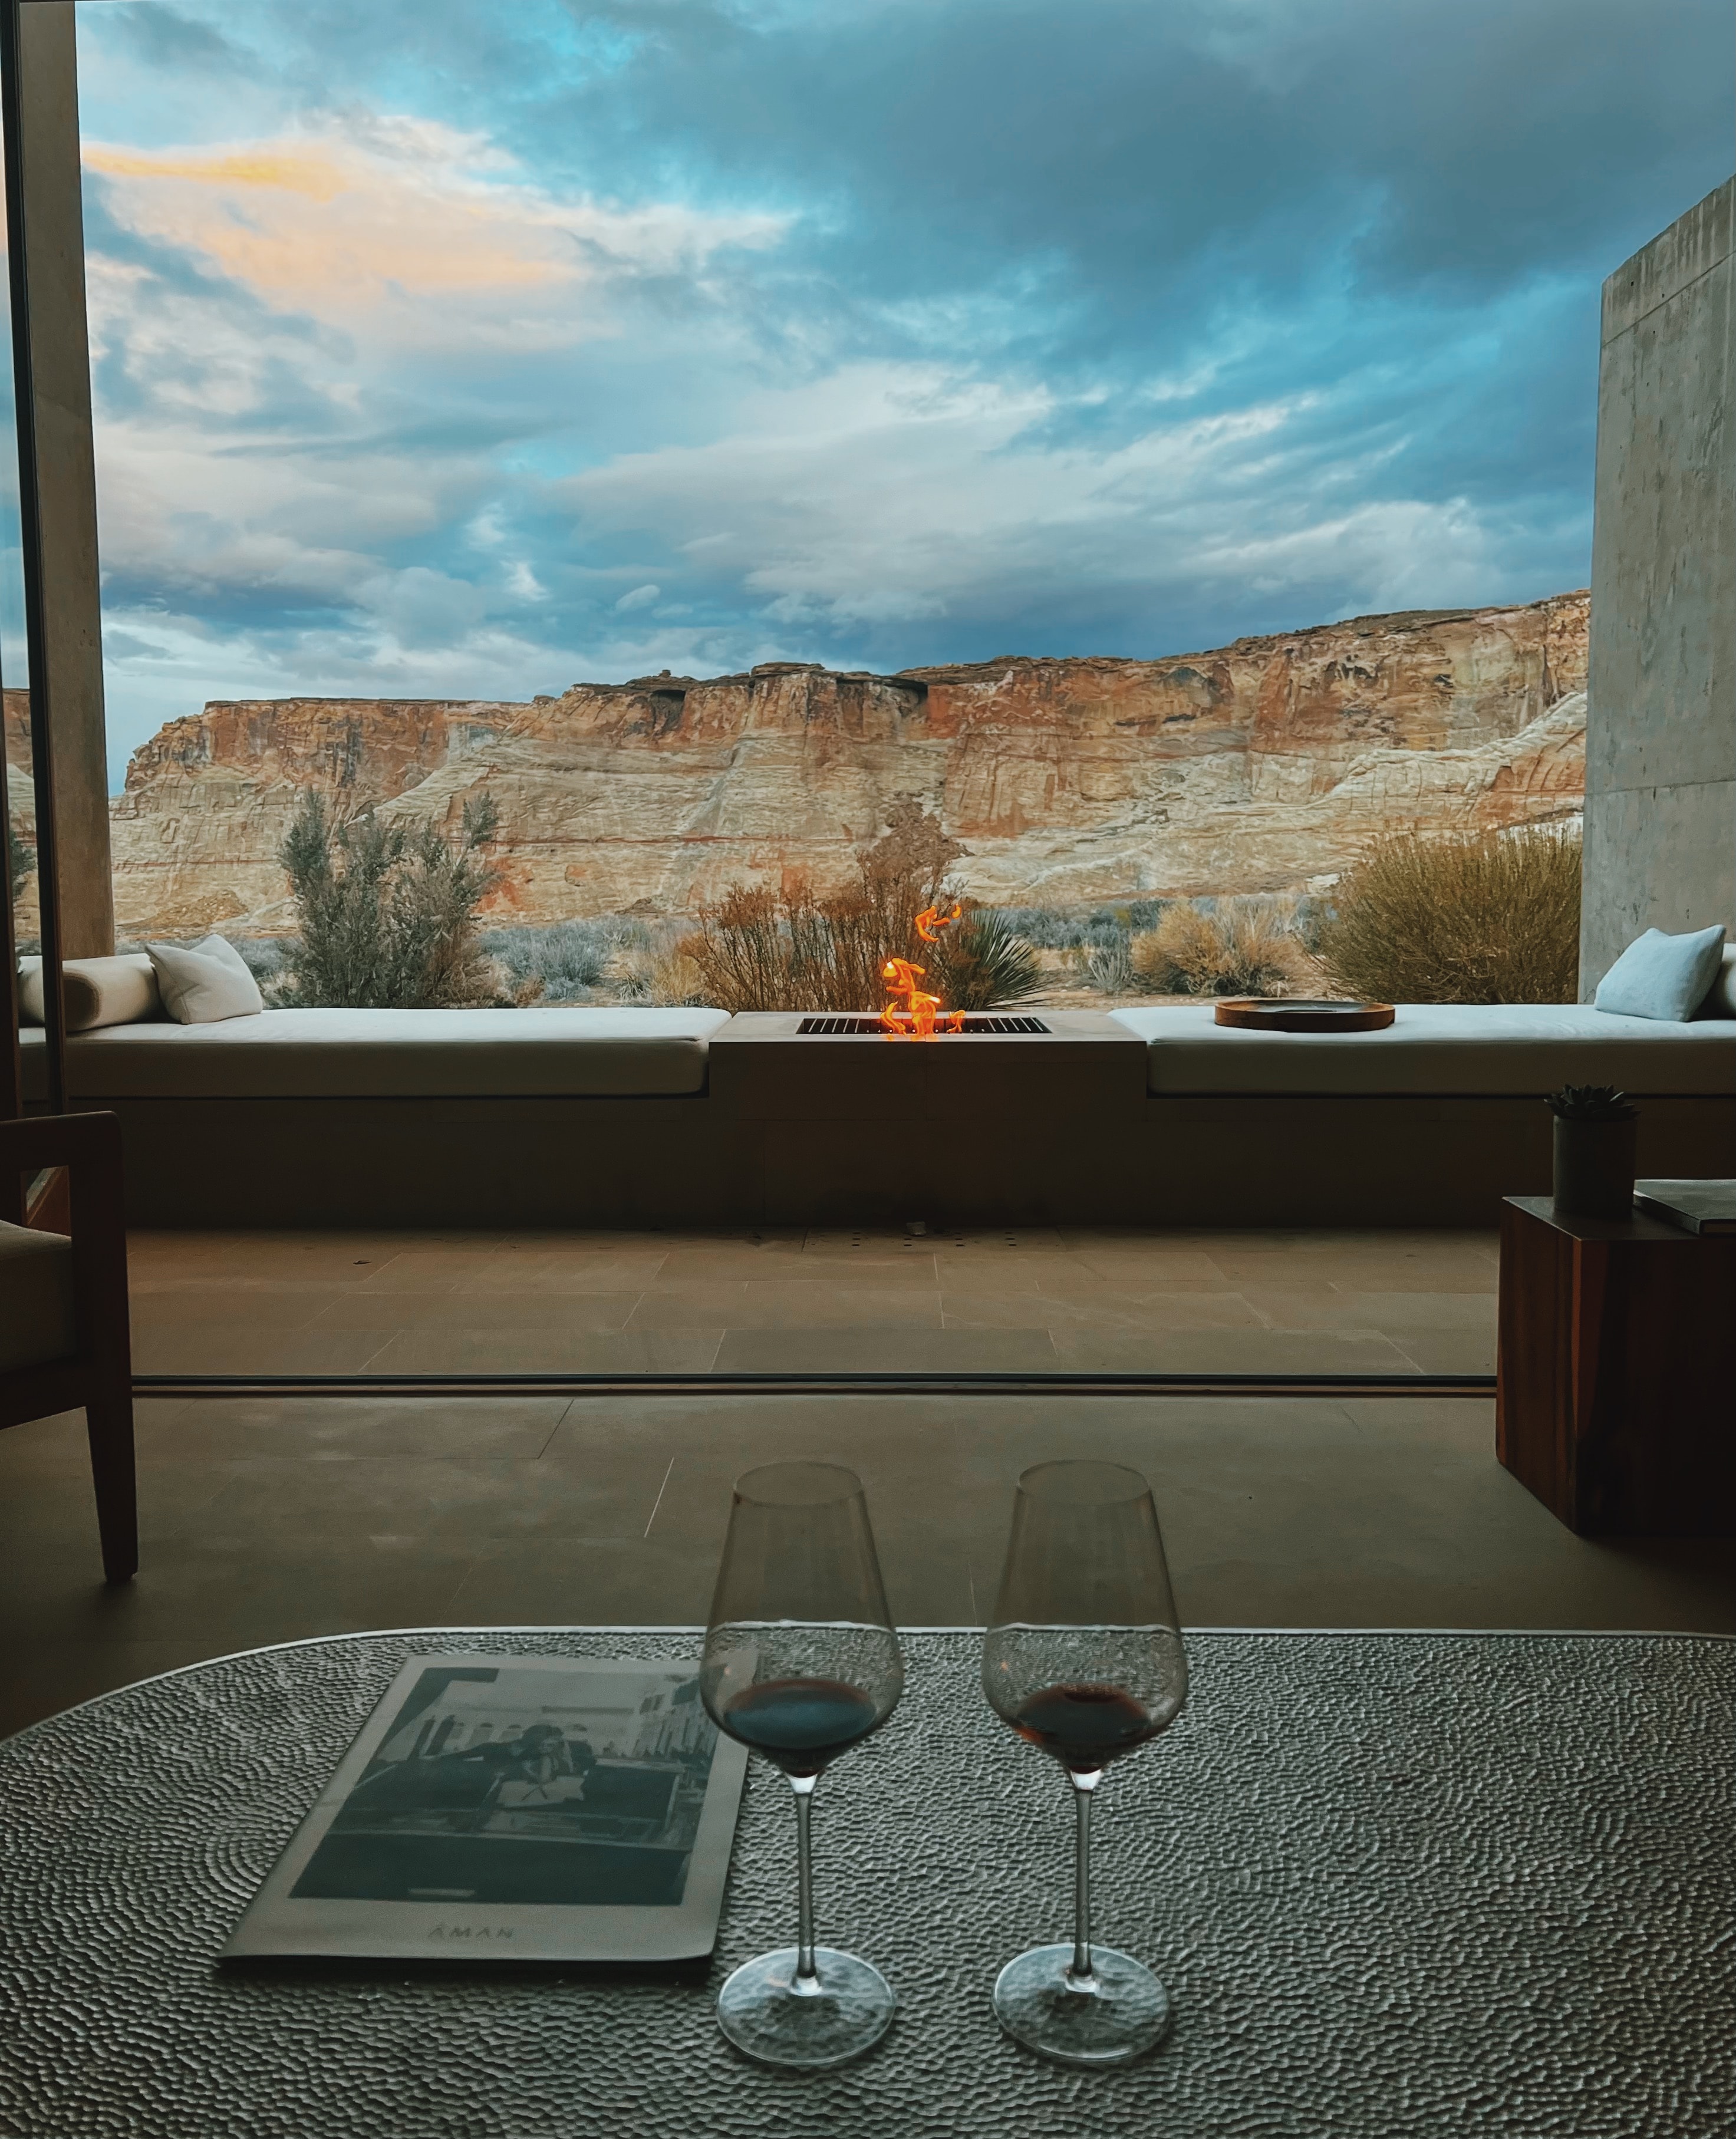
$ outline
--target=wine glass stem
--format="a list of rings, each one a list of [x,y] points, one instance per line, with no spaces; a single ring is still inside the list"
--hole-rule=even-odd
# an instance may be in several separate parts
[[[795,1797],[797,1830],[798,1903],[798,1939],[797,1973],[792,1989],[799,1995],[814,1995],[821,1990],[816,1966],[810,1832],[811,1807],[817,1777],[790,1777]]]
[[[1076,1814],[1076,1926],[1073,1960],[1068,1974],[1074,1979],[1088,1984],[1093,1978],[1091,1945],[1090,1872],[1091,1813],[1093,1797],[1101,1776],[1101,1770],[1070,1772],[1074,1789]]]

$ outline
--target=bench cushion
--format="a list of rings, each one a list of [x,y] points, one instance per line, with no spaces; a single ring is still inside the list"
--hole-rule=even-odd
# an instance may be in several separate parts
[[[68,1043],[68,1080],[79,1099],[681,1095],[704,1089],[707,1042],[727,1016],[713,1009],[527,1009],[426,1010],[280,1009],[209,1024],[183,1025],[165,1021],[113,1027],[80,1035]],[[27,1096],[44,1097],[42,1034],[25,1033]]]
[[[71,1354],[75,1348],[71,1241],[67,1236],[0,1221],[0,1373],[42,1363]]]
[[[1542,1095],[1567,1083],[1616,1085],[1639,1096],[1736,1094],[1736,1019],[1669,1024],[1571,1005],[1400,1005],[1390,1027],[1359,1034],[1270,1033],[1216,1025],[1211,1003],[1116,1011],[1111,1016],[1149,1043],[1148,1088],[1153,1094],[1273,1094]]]

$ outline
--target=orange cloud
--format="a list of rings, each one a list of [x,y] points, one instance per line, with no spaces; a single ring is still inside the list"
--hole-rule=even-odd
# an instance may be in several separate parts
[[[328,158],[306,155],[241,154],[212,158],[161,157],[96,146],[84,150],[85,167],[119,177],[185,180],[212,185],[230,184],[280,188],[323,202],[335,198],[350,183]]]

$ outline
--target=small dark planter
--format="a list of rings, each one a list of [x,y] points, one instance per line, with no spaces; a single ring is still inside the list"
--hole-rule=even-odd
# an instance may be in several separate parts
[[[1578,1120],[1556,1116],[1553,1124],[1553,1199],[1556,1210],[1563,1215],[1618,1220],[1631,1218],[1635,1182],[1637,1121],[1635,1117],[1606,1120]]]

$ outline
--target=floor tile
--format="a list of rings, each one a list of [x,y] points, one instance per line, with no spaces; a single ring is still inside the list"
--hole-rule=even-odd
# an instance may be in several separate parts
[[[733,1294],[726,1288],[656,1289],[641,1295],[628,1328],[669,1329],[722,1320],[728,1329],[836,1329],[856,1324],[939,1328],[939,1295],[936,1290],[909,1286],[875,1289],[866,1284],[850,1285],[792,1283],[746,1283]]]
[[[817,1283],[827,1285],[865,1283],[875,1287],[935,1285],[934,1258],[931,1253],[835,1256],[807,1253],[801,1243],[782,1242],[758,1248],[747,1246],[674,1249],[665,1259],[657,1278],[659,1286],[678,1283],[735,1282]]]
[[[941,1296],[943,1315],[947,1327],[1036,1328],[1123,1331],[1251,1328],[1262,1326],[1257,1315],[1237,1294],[1225,1290],[1190,1294],[1141,1290],[1104,1281],[1096,1291],[1082,1294],[969,1292],[949,1283]]]
[[[1075,1251],[1076,1260],[1101,1278],[1123,1284],[1150,1280],[1221,1279],[1221,1274],[1214,1257],[1205,1252],[1175,1250],[1157,1245],[1148,1250],[1133,1247],[1085,1246]]]
[[[875,1328],[727,1329],[714,1367],[718,1373],[1013,1373],[1057,1370],[1055,1348],[1047,1330],[919,1328],[900,1322]]]
[[[485,1545],[468,1567],[450,1604],[450,1623],[455,1626],[704,1624],[717,1571],[714,1559],[702,1562],[685,1546],[644,1539],[574,1540],[544,1538]]]
[[[170,1415],[158,1419],[155,1405],[137,1405],[136,1435],[140,1464],[218,1462],[248,1456],[300,1456],[314,1461],[360,1456],[538,1458],[545,1451],[571,1402],[564,1397],[517,1398],[493,1396],[446,1398],[247,1397],[201,1398],[161,1409]]]
[[[1416,1371],[1414,1362],[1390,1339],[1376,1333],[1277,1331],[1260,1327],[1227,1331],[1160,1331],[1135,1334],[1079,1330],[1052,1333],[1059,1371],[1237,1374],[1408,1374]]]
[[[132,1363],[135,1374],[340,1374],[362,1373],[395,1335],[382,1303],[381,1326],[372,1329],[302,1329],[287,1332],[259,1329],[248,1324],[186,1323],[169,1327],[147,1326],[133,1339]]]
[[[590,1292],[503,1291],[486,1294],[468,1290],[460,1292],[351,1295],[321,1309],[311,1326],[320,1330],[376,1327],[388,1319],[405,1331],[444,1330],[497,1333],[587,1332],[619,1329],[625,1324],[640,1295],[635,1290]]]
[[[201,1523],[232,1534],[269,1525],[320,1529],[327,1538],[393,1534],[469,1539],[537,1534],[606,1538],[644,1535],[668,1466],[653,1449],[605,1452],[590,1463],[549,1466],[537,1461],[440,1456],[348,1457],[337,1463],[314,1463],[295,1456],[241,1458],[226,1464],[224,1481],[202,1512]]]
[[[460,1298],[483,1300],[502,1295],[521,1297],[575,1294],[635,1293],[656,1280],[667,1257],[662,1254],[581,1255],[514,1258],[503,1251],[471,1273],[459,1277],[451,1291]]]
[[[706,1373],[710,1369],[724,1333],[714,1326],[625,1329],[591,1333],[541,1330],[417,1329],[392,1333],[370,1359],[368,1371],[379,1375],[521,1373],[615,1374]]]
[[[1483,1329],[1399,1330],[1394,1333],[1392,1340],[1425,1375],[1477,1374],[1492,1377],[1496,1372],[1497,1336],[1493,1326]]]
[[[1377,1330],[1402,1343],[1405,1333],[1425,1330],[1474,1332],[1493,1344],[1497,1304],[1494,1295],[1479,1292],[1374,1292],[1351,1290],[1336,1285],[1293,1287],[1248,1285],[1242,1295],[1266,1324],[1276,1329],[1353,1329]]]

